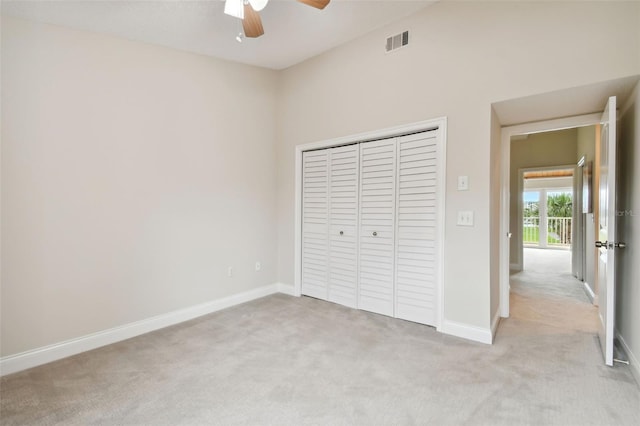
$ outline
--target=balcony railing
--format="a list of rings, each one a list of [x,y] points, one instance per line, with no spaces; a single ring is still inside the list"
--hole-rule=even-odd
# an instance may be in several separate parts
[[[541,230],[539,217],[523,217],[523,243],[527,245],[550,246],[569,246],[571,243],[571,217],[548,217],[547,220],[546,234],[547,238],[546,244],[541,244],[540,239]]]

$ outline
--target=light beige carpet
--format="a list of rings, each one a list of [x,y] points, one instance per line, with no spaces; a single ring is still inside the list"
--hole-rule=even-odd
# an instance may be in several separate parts
[[[593,328],[593,309],[577,289],[582,285],[571,277],[552,279],[540,275],[531,280],[526,272],[512,278],[512,317],[503,321],[494,345],[483,345],[440,334],[429,327],[351,309],[314,299],[275,295],[133,339],[2,378],[0,385],[0,422],[4,425],[60,424],[65,425],[351,425],[547,425],[640,425],[640,391],[627,366],[604,367]]]

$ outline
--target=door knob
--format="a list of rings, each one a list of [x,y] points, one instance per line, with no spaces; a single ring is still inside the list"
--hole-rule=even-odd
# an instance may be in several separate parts
[[[622,242],[618,242],[620,243],[614,243],[614,247],[616,248],[620,248],[621,249],[626,248],[626,244]]]
[[[340,231],[339,234],[340,235],[342,236],[344,233],[343,231]]]
[[[373,236],[377,236],[377,232],[375,230],[372,234]]]
[[[595,242],[595,247],[599,248],[603,248],[607,249],[608,247],[608,242],[606,241],[604,242],[598,241]]]

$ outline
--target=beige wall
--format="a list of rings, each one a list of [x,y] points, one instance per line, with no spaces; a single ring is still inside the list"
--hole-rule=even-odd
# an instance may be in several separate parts
[[[617,240],[627,243],[626,249],[617,250],[616,329],[632,353],[632,367],[638,381],[640,381],[640,264],[640,109],[640,82],[635,88],[629,104],[621,107],[622,115],[621,121],[618,157],[619,160],[617,202],[619,214],[618,219]]]
[[[276,72],[101,35],[4,18],[2,29],[2,356],[13,354],[202,303],[276,282],[276,185],[275,146]],[[227,266],[234,266],[234,278],[227,278]],[[262,271],[254,272],[254,263],[262,261]]]
[[[640,3],[508,2],[440,2],[407,18],[284,71],[281,77],[281,129],[278,152],[279,281],[291,284],[294,280],[294,149],[296,145],[442,116],[448,117],[444,315],[448,320],[487,329],[490,323],[490,208],[490,174],[495,162],[490,159],[491,103],[636,74],[640,71],[640,48],[637,35]],[[384,54],[384,37],[404,30],[410,30],[411,45],[390,54]],[[456,211],[468,209],[475,211],[475,227],[465,228],[455,226]],[[456,191],[457,175],[469,175],[470,191]]]
[[[519,182],[521,169],[529,168],[574,165],[578,164],[575,158],[577,147],[577,128],[557,131],[546,132],[529,135],[526,139],[516,139],[511,141],[510,190],[510,230],[513,234],[510,246],[510,264],[519,266],[512,269],[518,269],[522,267],[522,229],[518,206],[521,201],[520,186]]]

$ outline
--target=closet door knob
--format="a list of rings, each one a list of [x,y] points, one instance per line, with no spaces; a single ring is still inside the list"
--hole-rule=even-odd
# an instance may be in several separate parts
[[[377,232],[375,230],[372,234],[373,236],[377,236]]]
[[[339,234],[340,235],[342,236],[344,233],[343,231],[340,231]]]

